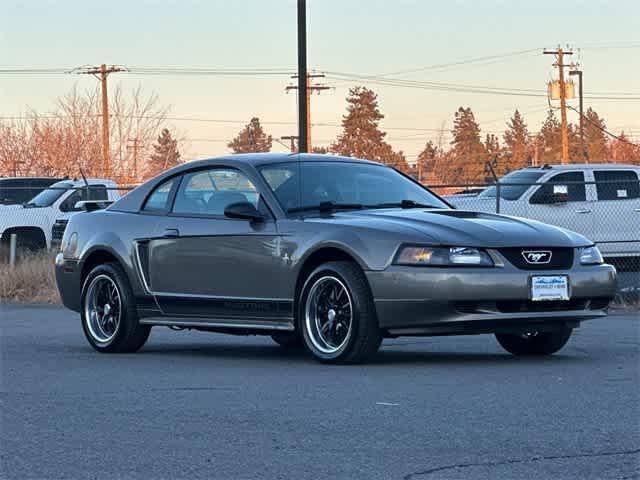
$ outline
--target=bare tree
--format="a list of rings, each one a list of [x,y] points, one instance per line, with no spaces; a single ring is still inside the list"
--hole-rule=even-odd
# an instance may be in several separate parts
[[[76,87],[59,99],[53,112],[43,115],[33,111],[28,112],[19,120],[0,122],[0,175],[61,175],[78,176],[81,168],[89,176],[98,175],[102,156],[102,143],[100,105],[96,89],[80,93]],[[160,104],[156,94],[145,96],[139,87],[125,95],[120,85],[111,90],[110,109],[110,137],[112,169],[115,179],[121,183],[136,182],[142,177],[153,141],[165,124],[169,108]],[[137,172],[133,172],[134,158],[138,161]],[[136,149],[126,148],[135,139]]]

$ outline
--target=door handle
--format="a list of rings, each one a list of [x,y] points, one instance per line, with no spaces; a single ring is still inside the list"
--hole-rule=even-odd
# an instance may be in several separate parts
[[[179,231],[180,230],[171,228],[169,229],[165,229],[162,234],[163,238],[176,238],[180,236]]]
[[[635,212],[640,213],[640,208],[636,208],[638,209],[634,209]]]
[[[575,211],[575,213],[580,214],[586,214],[591,213],[591,210],[589,209],[582,209]]]

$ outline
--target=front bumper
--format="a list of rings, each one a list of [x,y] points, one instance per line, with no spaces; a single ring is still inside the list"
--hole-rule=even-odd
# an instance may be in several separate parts
[[[524,271],[508,265],[491,268],[437,268],[392,266],[383,271],[365,271],[373,295],[380,326],[392,335],[474,333],[510,330],[526,330],[560,324],[576,324],[582,320],[606,316],[606,310],[616,291],[616,269],[609,265],[585,266],[575,265],[567,271]],[[571,300],[567,302],[530,302],[530,277],[534,275],[568,275]]]

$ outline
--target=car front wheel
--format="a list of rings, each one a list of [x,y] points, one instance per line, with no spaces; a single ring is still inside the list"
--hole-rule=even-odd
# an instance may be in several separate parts
[[[565,327],[564,328],[548,332],[530,332],[519,334],[496,334],[496,338],[502,347],[511,354],[518,355],[550,355],[555,353],[562,349],[568,341],[572,333],[572,329]]]
[[[299,326],[306,347],[319,361],[330,363],[360,363],[370,358],[378,351],[382,338],[378,324],[372,296],[364,274],[355,263],[339,261],[326,263],[315,269],[307,279],[304,285],[299,303]]]
[[[115,263],[107,263],[96,267],[90,272],[83,284],[81,317],[83,329],[88,342],[99,352],[108,353],[128,353],[137,351],[143,346],[149,335],[151,327],[139,323],[136,309],[134,296],[126,275],[121,266]]]

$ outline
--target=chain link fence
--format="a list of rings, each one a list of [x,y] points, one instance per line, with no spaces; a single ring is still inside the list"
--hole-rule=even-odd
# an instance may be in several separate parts
[[[593,241],[599,247],[607,263],[614,265],[619,273],[619,287],[621,299],[630,303],[640,303],[640,183],[636,177],[609,180],[577,181],[562,179],[543,182],[508,182],[502,181],[490,184],[459,184],[433,185],[429,187],[441,195],[456,208],[478,212],[495,213],[535,220],[568,229],[581,234]]]
[[[458,209],[502,214],[536,220],[575,231],[594,241],[601,250],[606,261],[614,265],[619,273],[620,299],[631,304],[640,304],[640,183],[636,175],[635,180],[627,178],[587,181],[576,181],[568,177],[545,182],[526,182],[502,181],[491,184],[441,184],[428,186]],[[59,245],[69,218],[82,209],[82,202],[107,204],[121,197],[134,187],[121,187],[111,181],[90,179],[86,184],[83,180],[62,180],[48,187],[42,183],[25,185],[4,185],[0,178],[0,259],[5,262],[9,255],[9,243],[12,234],[16,234],[18,250],[55,250]]]
[[[38,179],[38,183],[25,179],[11,179],[10,182],[0,178],[0,260],[6,259],[10,249],[11,237],[15,236],[18,253],[28,251],[54,250],[58,247],[67,223],[71,216],[85,209],[85,204],[103,207],[120,198],[134,187],[123,187],[110,180],[61,180],[47,186],[42,179]],[[21,186],[14,185],[19,182],[27,185]]]

